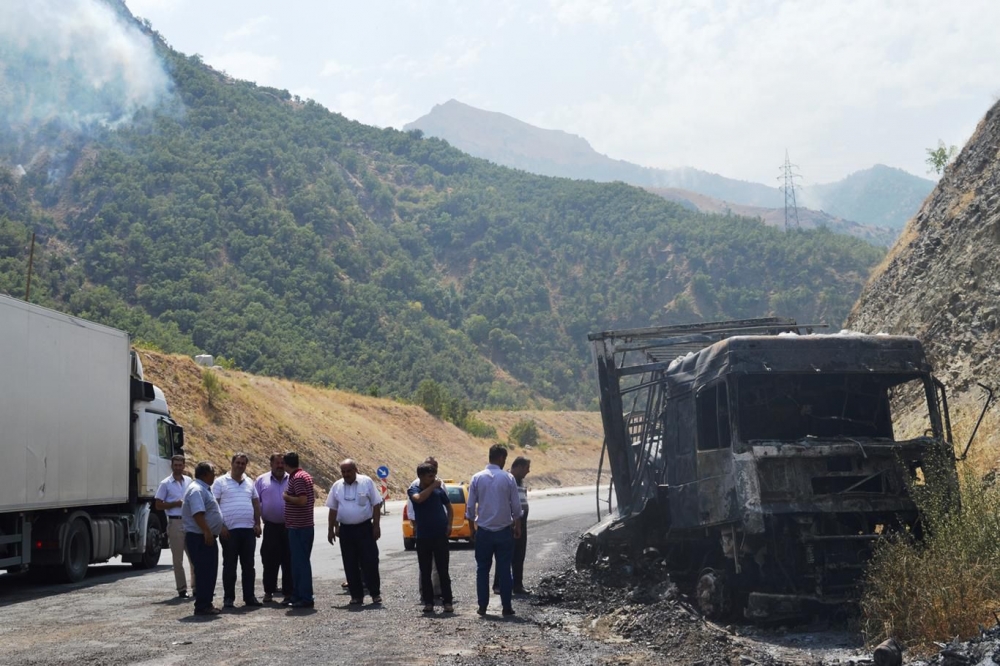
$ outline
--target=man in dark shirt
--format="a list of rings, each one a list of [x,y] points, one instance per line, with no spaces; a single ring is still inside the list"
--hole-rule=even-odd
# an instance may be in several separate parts
[[[420,588],[426,613],[433,612],[433,601],[432,568],[436,567],[440,578],[444,612],[453,613],[451,580],[448,570],[450,552],[449,539],[452,527],[453,512],[449,498],[441,480],[437,478],[435,465],[423,462],[417,469],[418,480],[409,487],[407,493],[413,504],[416,527],[416,544],[420,576]]]

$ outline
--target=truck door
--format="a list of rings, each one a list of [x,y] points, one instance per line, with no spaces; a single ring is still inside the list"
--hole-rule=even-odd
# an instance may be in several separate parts
[[[179,427],[169,418],[155,413],[141,412],[136,447],[137,465],[139,470],[138,491],[140,497],[152,497],[157,489],[160,481],[171,474],[170,457],[176,453],[184,453],[174,445],[183,437],[178,435]]]
[[[699,508],[699,523],[705,525],[735,521],[738,517],[732,454],[732,444],[728,388],[724,380],[710,386],[702,387],[696,395],[695,406],[697,417],[697,469]]]
[[[669,397],[666,403],[663,426],[666,451],[666,480],[668,487],[669,507],[672,525],[679,528],[690,528],[699,526],[696,470],[694,398],[693,393],[686,393],[681,395]]]

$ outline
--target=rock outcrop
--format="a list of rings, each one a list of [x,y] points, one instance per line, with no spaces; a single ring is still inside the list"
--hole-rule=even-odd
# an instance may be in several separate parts
[[[1000,373],[1000,102],[991,108],[955,161],[947,167],[943,177],[869,281],[849,317],[846,326],[857,331],[915,335],[923,341],[939,377],[958,395],[978,395],[975,381],[996,384]]]

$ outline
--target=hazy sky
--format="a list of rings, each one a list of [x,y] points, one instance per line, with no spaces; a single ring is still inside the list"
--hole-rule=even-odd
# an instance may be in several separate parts
[[[126,0],[134,14],[146,18],[178,51],[201,54],[207,63],[234,76],[285,89],[370,125],[400,127],[449,99],[508,114],[532,124],[577,133],[606,155],[654,167],[692,166],[738,178],[774,184],[786,147],[808,183],[833,181],[879,162],[926,177],[925,150],[940,140],[961,146],[1000,93],[1000,3],[995,0],[810,0],[780,2],[768,0],[393,0],[282,0]]]

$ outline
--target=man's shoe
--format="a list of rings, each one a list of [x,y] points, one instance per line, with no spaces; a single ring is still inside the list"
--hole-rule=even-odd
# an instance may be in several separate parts
[[[531,591],[523,587],[516,587],[512,590],[514,594],[523,595],[531,595]]]
[[[177,597],[182,599],[186,599],[190,597],[186,590],[182,590],[178,592]]]
[[[434,608],[433,604],[425,604],[423,607],[423,613],[432,613],[434,612]]]
[[[453,613],[454,611],[453,605],[450,603],[445,603],[443,606],[443,612],[448,613]]]
[[[279,605],[283,606],[287,606],[291,604],[293,600],[289,597],[284,597],[279,603]]]
[[[212,607],[201,609],[194,609],[194,615],[199,616],[211,616],[220,614],[221,610],[213,606]]]
[[[263,606],[263,603],[259,600],[255,598],[243,602],[245,607],[258,607]]]
[[[296,601],[290,603],[288,607],[295,608],[314,608],[314,601]]]
[[[493,594],[495,595],[499,595],[500,593],[500,589],[498,586],[494,586],[492,589]]]
[[[512,608],[504,608],[502,611],[502,615],[505,616],[512,616],[516,614],[514,609]]]
[[[477,614],[481,616],[485,616],[487,611],[487,607],[485,606],[479,606],[477,610]]]
[[[224,600],[224,605],[223,603],[224,608],[234,608],[235,604],[234,605],[234,600]]]
[[[372,603],[375,604],[382,604],[382,599],[381,595],[377,595],[373,597],[372,598]]]
[[[273,595],[270,593],[265,593],[262,599],[263,603],[271,603],[273,600]]]

